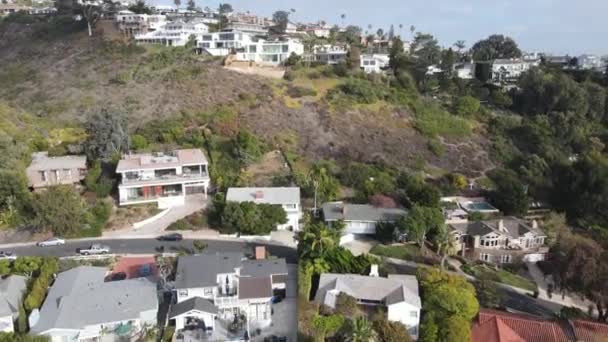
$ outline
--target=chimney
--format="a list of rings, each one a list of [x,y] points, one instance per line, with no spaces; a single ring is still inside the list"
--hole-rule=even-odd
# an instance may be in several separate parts
[[[533,220],[532,223],[532,228],[537,229],[539,228],[538,222],[535,220]]]
[[[372,264],[371,267],[369,275],[371,277],[379,277],[378,266],[377,264]]]
[[[499,231],[505,232],[506,230],[505,225],[504,227],[504,222],[502,219],[498,221],[498,227]]]
[[[263,191],[259,190],[257,190],[254,194],[254,199],[259,200],[259,199],[263,199],[264,197]]]
[[[266,250],[265,246],[256,246],[255,249],[255,259],[257,260],[261,260],[265,259],[266,255]]]

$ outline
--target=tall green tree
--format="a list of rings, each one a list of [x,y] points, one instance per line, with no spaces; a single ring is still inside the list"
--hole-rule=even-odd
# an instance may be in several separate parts
[[[523,215],[528,211],[529,199],[526,192],[526,188],[519,180],[516,174],[511,171],[505,170],[495,170],[490,174],[490,178],[495,182],[496,188],[490,194],[490,200],[493,205],[507,215]]]
[[[377,337],[377,333],[374,331],[372,323],[364,317],[358,317],[353,320],[349,321],[348,332],[346,336],[346,341],[353,342],[370,342],[375,341]]]
[[[488,38],[479,41],[472,46],[471,50],[474,60],[479,61],[488,61],[496,59],[506,58],[507,59],[520,57],[522,54],[516,42],[511,38],[498,34],[489,36]]]
[[[86,149],[89,155],[93,159],[101,159],[108,160],[121,154],[129,150],[129,145],[128,122],[125,114],[104,109],[99,112],[91,116],[87,121],[85,125],[87,134]]]
[[[417,205],[414,205],[410,210],[407,215],[401,218],[398,223],[399,229],[407,234],[407,238],[418,243],[421,249],[424,249],[426,240],[429,233],[435,233],[439,231],[444,223],[444,218],[440,209],[433,207],[425,207]]]
[[[280,10],[273,13],[273,21],[278,32],[281,33],[285,33],[288,25],[289,23],[289,18],[290,12],[282,10]]]

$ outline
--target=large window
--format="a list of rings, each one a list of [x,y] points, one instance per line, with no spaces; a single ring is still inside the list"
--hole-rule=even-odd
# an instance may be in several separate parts
[[[227,41],[231,41],[234,40],[234,34],[232,33],[222,33],[224,34],[219,34],[219,40]]]
[[[489,254],[481,253],[480,256],[480,260],[487,262],[491,261],[490,260],[490,256]]]

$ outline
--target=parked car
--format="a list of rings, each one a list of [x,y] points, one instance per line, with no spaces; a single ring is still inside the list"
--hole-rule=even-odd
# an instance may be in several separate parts
[[[13,253],[11,252],[0,251],[0,260],[14,260],[18,257]]]
[[[92,255],[107,254],[110,252],[110,248],[107,246],[98,244],[94,244],[89,247],[90,248],[85,248],[83,249],[79,248],[75,251],[80,254],[83,255]]]
[[[159,237],[158,238],[159,241],[179,241],[183,240],[183,238],[182,234],[178,233],[172,233],[164,235],[163,235]]]
[[[37,246],[42,247],[46,247],[63,245],[65,244],[65,240],[61,238],[57,237],[53,237],[46,240],[38,242],[37,245]]]
[[[112,273],[110,276],[110,281],[117,281],[124,280],[127,278],[127,274],[124,272],[115,272],[117,273]]]
[[[138,270],[138,275],[141,277],[146,277],[151,275],[152,271],[151,265],[147,264],[143,264],[145,265],[141,265]]]
[[[283,299],[281,296],[273,296],[271,299],[271,303],[274,304],[280,303]]]

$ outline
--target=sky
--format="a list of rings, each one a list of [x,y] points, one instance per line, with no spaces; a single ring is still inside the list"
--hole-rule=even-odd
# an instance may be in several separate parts
[[[584,53],[597,54],[608,54],[608,22],[605,17],[608,12],[608,0],[349,0],[223,0],[230,3],[236,11],[249,11],[258,15],[271,16],[274,11],[296,9],[291,21],[300,22],[314,22],[324,20],[331,24],[342,24],[341,14],[346,14],[344,25],[360,25],[365,31],[371,23],[373,33],[380,27],[387,31],[391,24],[395,25],[396,34],[399,34],[399,24],[403,25],[402,35],[408,40],[410,36],[409,27],[414,24],[416,31],[434,34],[442,46],[448,47],[458,40],[465,40],[468,48],[477,41],[495,32],[510,36],[516,40],[522,50],[529,52],[537,51],[558,54],[580,55]],[[196,0],[197,6],[217,8],[219,0]],[[153,4],[173,5],[173,0],[146,0]]]

